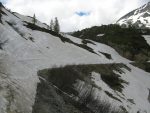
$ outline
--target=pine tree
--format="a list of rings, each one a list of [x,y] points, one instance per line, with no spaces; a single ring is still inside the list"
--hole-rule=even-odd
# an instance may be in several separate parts
[[[54,27],[54,31],[58,33],[60,32],[60,28],[59,23],[57,17],[55,17]]]
[[[37,22],[35,14],[34,13],[33,20],[33,24],[35,24]]]
[[[50,30],[54,31],[52,30],[54,30],[54,24],[53,20],[51,20],[50,25]]]

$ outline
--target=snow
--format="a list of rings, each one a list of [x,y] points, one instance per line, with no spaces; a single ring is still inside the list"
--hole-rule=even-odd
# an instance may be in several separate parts
[[[90,53],[85,50],[73,45],[68,43],[64,43],[57,37],[55,37],[49,34],[37,31],[33,31],[23,27],[21,23],[18,23],[18,27],[20,27],[26,31],[26,34],[31,34],[30,36],[34,38],[35,42],[29,41],[31,40],[26,40],[16,33],[6,22],[5,25],[1,25],[0,30],[0,39],[2,40],[7,39],[8,43],[5,44],[3,48],[6,56],[2,56],[3,65],[1,66],[5,69],[6,68],[10,74],[11,78],[9,78],[9,83],[6,82],[8,86],[12,86],[11,89],[13,89],[14,97],[17,101],[11,105],[16,105],[17,109],[21,109],[21,112],[30,113],[32,110],[32,105],[34,104],[34,100],[36,93],[36,86],[39,81],[38,80],[37,75],[37,71],[45,68],[49,68],[55,66],[53,65],[61,66],[59,65],[74,64],[84,64],[99,63],[103,62],[101,58],[97,55]],[[14,86],[21,87],[18,89]]]
[[[24,16],[17,13],[14,13],[14,15],[15,15],[21,19],[21,20],[31,23],[33,22],[33,18],[28,16]],[[38,25],[39,26],[47,29],[48,27],[48,25],[44,24],[37,20],[36,25]]]
[[[96,36],[101,37],[105,35],[106,34],[99,34]]]
[[[3,9],[6,14],[8,15],[3,15],[3,24],[0,24],[0,40],[4,41],[7,40],[9,41],[3,45],[3,50],[0,50],[1,63],[2,63],[1,67],[3,73],[7,73],[8,77],[1,78],[0,84],[2,84],[2,81],[5,81],[6,86],[3,88],[4,92],[6,91],[9,86],[12,91],[8,90],[7,93],[9,93],[15,97],[10,99],[12,101],[11,103],[4,97],[6,97],[5,93],[1,94],[1,102],[0,106],[2,106],[2,108],[6,108],[8,106],[11,108],[9,109],[13,111],[17,110],[19,112],[27,113],[31,113],[32,111],[32,107],[34,103],[34,99],[36,94],[36,87],[39,80],[37,76],[37,71],[42,69],[49,68],[50,68],[56,65],[57,66],[65,65],[70,64],[88,64],[107,63],[111,63],[108,59],[101,57],[95,54],[91,53],[86,50],[69,43],[64,43],[57,37],[50,35],[50,34],[38,31],[34,31],[25,27],[23,21],[31,21],[30,18],[17,15],[20,18],[18,18],[9,12],[7,10]],[[80,40],[72,37],[69,37],[76,43],[80,43]],[[14,25],[12,26],[8,25],[6,21],[10,22]],[[34,38],[34,42],[33,42],[28,38],[30,37]],[[23,33],[23,37],[19,34],[19,33]],[[14,30],[14,28],[19,30]]]
[[[125,58],[124,58],[117,53],[116,50],[115,50],[109,46],[104,44],[100,43],[90,40],[88,41],[90,41],[95,44],[88,43],[87,46],[93,49],[95,53],[97,53],[101,58],[102,60],[103,58],[103,62],[100,63],[127,63],[131,62],[131,61]],[[69,36],[67,35],[66,37],[72,40],[73,41],[74,41],[79,44],[83,44],[82,41],[82,39],[76,38],[76,39],[75,41],[75,37]],[[112,59],[109,59],[105,57],[102,53],[106,53],[111,55]]]
[[[70,39],[74,42],[78,44],[83,44],[81,39],[75,37],[65,34],[64,35],[64,36]]]
[[[121,103],[108,97],[104,92],[104,90],[110,92],[122,101],[125,106],[130,104],[126,101],[128,97],[133,98],[135,101],[136,105],[130,106],[134,108],[134,112],[138,109],[150,111],[148,101],[146,100],[148,96],[148,92],[147,88],[150,88],[150,74],[143,71],[128,64],[132,61],[126,59],[121,56],[112,48],[104,44],[99,43],[92,41],[91,42],[95,44],[88,43],[87,46],[93,49],[96,54],[90,52],[84,49],[74,45],[66,42],[64,44],[59,38],[47,33],[36,31],[29,29],[24,26],[24,21],[32,22],[32,18],[23,16],[16,13],[12,14],[4,8],[3,11],[8,15],[3,15],[2,20],[3,24],[0,23],[0,41],[4,42],[8,41],[2,45],[3,50],[0,50],[0,88],[1,86],[0,93],[0,113],[7,113],[8,107],[10,111],[17,111],[23,113],[31,113],[33,104],[35,100],[37,84],[39,81],[37,74],[38,71],[46,68],[50,68],[54,66],[60,66],[70,64],[95,64],[118,63],[123,63],[127,64],[133,70],[130,72],[123,69],[125,73],[120,75],[127,81],[129,81],[129,85],[125,89],[123,93],[125,94],[126,100],[121,99],[120,96],[124,96],[118,92],[113,91],[110,87],[102,81],[100,74],[92,72],[92,79],[97,85],[102,87],[102,91],[97,90],[99,89],[94,89],[95,98],[100,96],[109,99],[115,105],[122,105]],[[89,88],[83,82],[79,81],[79,86],[78,84],[77,89],[84,89],[84,91],[81,91],[81,95],[87,93]],[[71,40],[75,43],[79,44],[83,44],[81,39],[70,36],[65,34],[63,35]],[[47,28],[47,26],[38,21],[37,25],[41,27]],[[111,55],[112,59],[107,58],[101,53],[106,53]],[[30,36],[34,39],[33,43],[29,38]],[[7,21],[13,24],[11,27],[7,22]],[[19,33],[23,34],[22,37]],[[145,38],[146,40],[149,38]],[[149,39],[147,42],[149,43]]]
[[[149,93],[148,88],[150,88],[150,73],[148,73],[144,71],[129,64],[127,65],[130,69],[131,67],[131,72],[125,69],[122,69],[125,73],[120,74],[118,73],[124,80],[129,82],[129,85],[125,86],[125,90],[124,88],[123,93],[124,94],[126,98],[127,97],[134,100],[135,104],[129,106],[132,106],[132,109],[129,111],[135,113],[139,110],[141,110],[141,113],[145,113],[144,111],[150,112],[150,103],[148,101],[148,95]]]
[[[91,78],[92,76],[92,81],[98,86],[103,88],[103,90],[108,91],[112,91],[112,89],[101,79],[101,75],[98,73],[92,72],[91,76],[92,74]]]
[[[127,60],[129,59],[124,58],[121,56],[112,48],[111,47],[104,44],[95,42],[93,41],[96,45],[90,44],[87,45],[92,48],[92,50],[93,48],[95,52],[100,55],[104,57],[104,55],[99,52],[101,52],[106,53],[111,55],[112,59],[112,63],[118,63],[122,62],[123,63],[127,63],[128,61],[128,63],[132,61]]]
[[[124,84],[124,88],[125,87],[122,92],[122,93],[117,92],[112,90],[106,83],[102,81],[101,76],[99,73],[92,72],[92,80],[97,86],[101,87],[101,90],[95,90],[95,93],[93,90],[95,97],[104,99],[109,100],[110,103],[113,103],[114,106],[119,106],[123,105],[127,110],[130,113],[137,113],[137,111],[142,111],[139,113],[145,113],[146,110],[148,113],[150,112],[150,104],[148,100],[149,95],[150,81],[150,73],[148,73],[144,71],[129,64],[126,65],[132,70],[130,71],[124,68],[121,68],[121,70],[125,73],[120,74],[120,73],[115,71],[113,72],[121,76],[122,79],[129,82],[129,84]],[[120,102],[106,96],[106,94],[104,94],[104,91],[106,91],[112,94],[117,98],[123,102]],[[133,103],[128,100],[133,100],[134,103]],[[128,107],[129,106],[131,107]]]
[[[149,45],[150,45],[150,35],[143,35],[143,36]]]
[[[130,14],[126,16],[118,21],[117,20],[117,24],[124,25],[122,24],[128,25],[129,23],[134,24],[137,22],[142,22],[140,23],[139,23],[139,27],[143,26],[143,25],[148,28],[150,28],[150,17],[149,16],[145,17],[144,18],[144,14],[150,14],[149,10],[150,4],[148,4],[150,3],[146,4],[139,8],[134,11],[130,12],[134,14],[130,15]]]

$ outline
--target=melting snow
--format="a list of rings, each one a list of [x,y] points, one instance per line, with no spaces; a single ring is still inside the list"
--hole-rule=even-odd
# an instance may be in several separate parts
[[[123,63],[128,64],[130,61],[122,57],[112,48],[104,44],[102,44],[92,41],[95,45],[88,43],[87,46],[93,49],[97,54],[91,53],[84,49],[69,43],[63,43],[59,38],[46,33],[29,29],[24,26],[24,21],[32,22],[32,18],[23,16],[16,13],[12,14],[4,8],[3,11],[8,15],[3,15],[2,20],[3,24],[0,23],[0,40],[4,42],[4,41],[9,40],[2,46],[3,50],[0,50],[0,85],[2,88],[0,92],[0,113],[5,113],[8,106],[12,111],[19,110],[18,112],[27,113],[31,113],[36,93],[36,87],[39,80],[37,76],[37,71],[42,69],[49,68],[53,67],[55,65],[57,66],[71,64],[94,64],[117,63]],[[134,98],[136,104],[135,107],[137,109],[144,109],[150,111],[149,103],[147,99],[148,97],[148,92],[147,88],[150,88],[150,81],[149,74],[139,69],[129,65],[133,71],[131,72],[124,70],[125,74],[120,75],[126,80],[129,81],[129,85],[125,88],[124,92],[126,97]],[[114,94],[117,94],[107,86],[101,79],[100,74],[93,73],[93,80],[97,85],[101,86],[106,90]],[[82,40],[71,36],[66,35],[67,38],[71,39],[74,43],[82,44]],[[112,56],[112,60],[108,59],[100,52],[108,53]],[[96,90],[95,91],[95,95],[103,95],[109,98],[104,92],[102,93]],[[47,28],[47,26],[38,21],[37,25],[41,27]],[[11,26],[5,21],[11,22],[14,26]],[[29,37],[32,37],[34,40],[34,42],[31,41]],[[22,33],[21,36],[18,32]],[[80,86],[83,86],[83,82]]]

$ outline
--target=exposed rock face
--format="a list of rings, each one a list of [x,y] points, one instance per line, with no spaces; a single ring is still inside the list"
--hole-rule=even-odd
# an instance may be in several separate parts
[[[119,19],[117,22],[117,24],[119,24],[123,27],[133,26],[139,28],[150,28],[150,2],[148,2],[148,3],[137,9],[132,11]]]

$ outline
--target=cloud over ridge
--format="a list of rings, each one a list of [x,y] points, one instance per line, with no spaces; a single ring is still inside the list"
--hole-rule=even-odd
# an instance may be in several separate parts
[[[36,14],[37,18],[41,21],[46,23],[49,24],[51,19],[57,16],[60,22],[61,30],[65,32],[68,32],[89,27],[96,25],[107,24],[113,23],[117,20],[122,16],[132,10],[140,6],[149,1],[150,0],[142,0],[144,1],[138,0],[89,0],[41,0],[7,0],[5,6],[16,12],[26,15],[33,16],[34,12]]]

